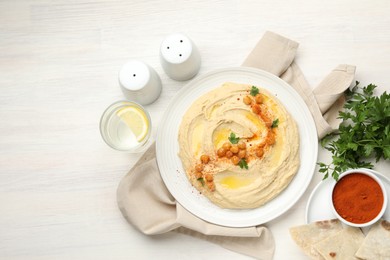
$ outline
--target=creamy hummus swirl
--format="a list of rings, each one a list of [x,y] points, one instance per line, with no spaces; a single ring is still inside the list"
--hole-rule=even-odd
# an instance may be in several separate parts
[[[223,85],[198,98],[185,113],[180,126],[178,139],[180,148],[179,155],[189,181],[205,196],[211,201],[222,208],[232,208],[241,209],[258,207],[268,202],[282,192],[288,185],[298,170],[300,162],[299,155],[299,136],[296,123],[277,99],[266,90],[258,87],[262,102],[256,103],[255,98],[250,95],[251,85],[232,83],[224,83]],[[244,143],[246,156],[242,159],[247,166],[234,164],[231,159],[226,156],[219,156],[218,151],[228,140],[232,133]],[[205,164],[200,158],[203,154],[209,158]],[[252,101],[251,105],[244,101],[245,97],[250,97]],[[272,141],[268,143],[270,136]],[[261,148],[261,154],[257,153]]]

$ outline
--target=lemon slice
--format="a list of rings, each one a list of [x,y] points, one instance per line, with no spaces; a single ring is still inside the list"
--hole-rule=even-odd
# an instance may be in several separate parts
[[[119,109],[116,113],[116,114],[129,128],[132,131],[136,138],[138,142],[140,142],[145,139],[148,133],[149,126],[149,122],[147,117],[145,113],[141,109],[134,107],[126,107]]]

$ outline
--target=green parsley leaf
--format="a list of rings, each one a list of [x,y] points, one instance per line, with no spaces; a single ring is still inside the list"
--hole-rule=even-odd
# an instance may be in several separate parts
[[[200,181],[203,187],[205,185],[205,181],[204,181],[203,177],[201,177],[196,180],[199,181]]]
[[[278,127],[279,121],[279,119],[275,119],[277,120],[273,120],[271,127],[272,128]]]
[[[246,158],[242,158],[239,162],[238,164],[242,170],[244,168],[247,169],[248,169],[248,165],[245,159]]]
[[[319,172],[324,174],[323,180],[330,176],[337,180],[340,173],[351,168],[373,168],[372,162],[367,162],[364,160],[376,159],[377,162],[382,159],[386,160],[390,160],[390,95],[386,91],[379,96],[374,96],[374,91],[377,86],[372,83],[362,88],[358,87],[359,83],[357,80],[355,86],[346,92],[347,100],[344,106],[344,111],[339,112],[339,117],[342,121],[337,132],[326,136],[321,140],[321,144],[324,148],[332,153],[332,160],[331,164],[319,163]]]
[[[258,94],[259,94],[259,90],[256,86],[252,86],[251,90],[250,91],[250,95],[255,96]]]
[[[240,138],[238,137],[236,137],[235,133],[232,132],[228,138],[229,140],[232,144],[236,144],[238,143]]]

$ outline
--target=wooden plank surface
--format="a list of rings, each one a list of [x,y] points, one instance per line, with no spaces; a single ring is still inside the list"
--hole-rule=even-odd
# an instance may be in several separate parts
[[[390,2],[385,0],[367,1],[302,1],[236,1],[182,1],[66,0],[1,0],[0,6],[0,259],[247,259],[245,257],[204,241],[178,234],[168,234],[151,237],[144,236],[126,223],[117,208],[115,194],[118,183],[140,156],[117,152],[107,147],[101,139],[98,126],[101,114],[110,103],[124,98],[118,85],[117,72],[126,60],[135,58],[147,62],[160,74],[163,84],[163,91],[158,101],[146,107],[152,116],[154,135],[169,101],[186,83],[172,80],[165,75],[159,62],[159,45],[164,37],[175,32],[184,32],[197,44],[202,56],[201,74],[218,68],[239,66],[267,29],[300,42],[297,60],[313,88],[336,65],[344,63],[357,65],[356,79],[364,84],[373,82],[379,85],[379,91],[390,90]],[[287,228],[303,223],[306,203],[310,192],[322,177],[316,173],[308,190],[295,206],[284,215],[268,224],[276,239],[275,259],[305,259],[290,237]],[[380,163],[376,169],[389,172],[389,163]],[[330,155],[320,149],[319,160],[328,160]]]

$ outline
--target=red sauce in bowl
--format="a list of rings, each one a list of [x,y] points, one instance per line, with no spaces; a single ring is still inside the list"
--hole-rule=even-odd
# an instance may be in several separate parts
[[[384,201],[384,196],[380,185],[372,178],[366,174],[358,173],[354,173],[343,176],[336,184],[332,194],[332,201],[335,209],[340,216],[347,221],[357,224],[360,224],[368,222],[378,216],[382,209]]]

